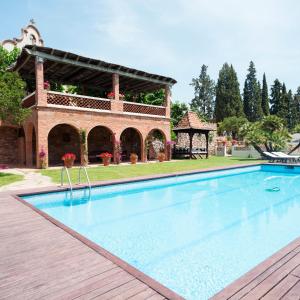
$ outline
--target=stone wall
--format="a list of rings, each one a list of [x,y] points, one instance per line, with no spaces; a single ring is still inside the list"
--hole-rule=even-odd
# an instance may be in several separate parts
[[[206,148],[206,139],[204,134],[194,134],[193,139],[193,148]],[[211,155],[215,155],[216,151],[217,141],[216,142],[217,136],[217,135],[216,131],[212,131],[210,132],[209,141],[209,154]],[[178,136],[176,146],[178,147],[189,148],[189,135],[186,133],[179,133]]]
[[[9,165],[9,166],[18,164],[19,160],[18,147],[18,129],[4,126],[0,128],[0,164],[4,164]]]

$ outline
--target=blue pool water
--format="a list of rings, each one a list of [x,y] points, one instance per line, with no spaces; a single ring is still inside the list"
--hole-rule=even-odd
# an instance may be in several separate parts
[[[191,299],[207,299],[265,259],[300,235],[300,168],[288,169],[282,166],[255,166],[242,168],[132,183],[93,188],[90,195],[88,190],[75,190],[71,199],[69,192],[61,192],[22,197],[28,202],[95,242],[186,298]]]

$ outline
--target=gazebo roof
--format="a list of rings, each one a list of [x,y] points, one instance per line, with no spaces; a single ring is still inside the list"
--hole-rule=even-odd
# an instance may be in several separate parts
[[[188,111],[182,118],[179,122],[178,125],[172,130],[177,131],[185,132],[192,131],[197,131],[201,132],[206,131],[215,131],[217,128],[215,123],[209,123],[201,121],[197,114],[198,113],[196,113],[192,111]]]
[[[46,80],[52,80],[64,84],[72,84],[76,85],[81,84],[87,86],[96,88],[111,89],[111,77],[113,73],[119,74],[120,80],[119,82],[121,91],[142,92],[157,90],[167,85],[171,86],[177,82],[172,78],[149,73],[120,65],[106,62],[101,60],[86,57],[60,50],[46,47],[27,45],[23,49],[13,69],[14,71],[18,71],[23,78],[28,79],[34,79],[35,75],[35,58],[39,57],[44,59],[44,76]]]

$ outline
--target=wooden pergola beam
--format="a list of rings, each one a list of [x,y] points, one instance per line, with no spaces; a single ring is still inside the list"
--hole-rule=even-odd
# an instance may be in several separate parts
[[[163,80],[158,78],[162,76],[157,75],[156,78],[150,78],[146,76],[142,75],[138,75],[133,73],[123,71],[117,68],[115,69],[111,69],[111,68],[98,65],[89,64],[88,62],[83,62],[75,59],[70,59],[67,57],[69,53],[65,53],[63,57],[60,57],[53,55],[40,51],[33,49],[24,48],[27,52],[29,55],[36,56],[49,60],[70,65],[74,65],[80,67],[104,72],[113,74],[114,73],[118,74],[121,76],[138,79],[154,83],[163,84],[167,84],[172,85],[173,83],[169,80]]]

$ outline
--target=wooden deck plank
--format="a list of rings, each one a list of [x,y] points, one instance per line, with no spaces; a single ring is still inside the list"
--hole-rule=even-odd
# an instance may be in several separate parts
[[[280,250],[251,270],[216,294],[211,299],[215,300],[232,299],[245,299],[246,296],[274,273],[279,274],[284,271],[283,267],[292,259],[296,257],[299,253],[300,247],[300,238],[298,238]],[[277,285],[283,278],[290,273],[285,271],[285,275],[278,277],[278,281],[274,280],[274,284],[270,286],[270,291],[273,286]],[[290,263],[291,268],[289,272],[293,271],[293,264]],[[294,267],[295,269],[297,266],[297,259]],[[263,294],[267,294],[266,290]],[[258,298],[251,298],[254,299],[260,299]]]
[[[264,296],[276,285],[295,269],[300,263],[300,255],[299,253],[294,256],[294,257],[284,264],[278,269],[269,276],[253,289],[242,299],[246,300],[259,299]]]
[[[138,284],[131,288],[125,291],[120,295],[113,297],[110,299],[119,300],[128,299],[133,296],[140,293],[140,292],[146,290],[148,286],[140,282]]]
[[[269,300],[280,299],[290,290],[298,283],[300,279],[297,277],[290,275],[288,275],[281,281],[270,290],[262,299],[265,300]]]
[[[288,293],[287,293],[280,299],[283,300],[299,300],[300,298],[300,283],[298,280],[298,283],[291,288]]]
[[[86,299],[98,297],[108,299],[115,297],[127,298],[144,290],[151,290],[153,295],[158,295],[160,300],[162,296],[158,292],[136,278],[110,260],[94,250],[78,239],[68,233],[63,229],[50,222],[30,208],[8,195],[0,194],[0,237],[1,241],[0,254],[0,299],[66,299],[82,297]]]

